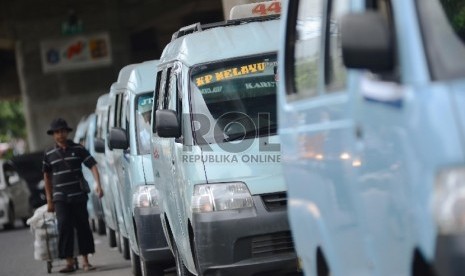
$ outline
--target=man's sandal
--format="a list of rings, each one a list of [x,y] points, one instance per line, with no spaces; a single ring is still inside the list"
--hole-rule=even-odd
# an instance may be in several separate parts
[[[96,268],[90,264],[83,264],[83,266],[82,266],[84,271],[87,271],[85,272],[95,270]]]

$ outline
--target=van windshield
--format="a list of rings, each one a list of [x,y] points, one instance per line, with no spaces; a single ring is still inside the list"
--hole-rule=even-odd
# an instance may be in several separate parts
[[[136,103],[135,116],[136,127],[135,129],[136,133],[137,147],[138,147],[137,151],[139,155],[149,154],[150,152],[151,123],[151,116],[153,97],[153,92],[148,92],[137,97],[135,103]]]
[[[276,53],[258,56],[241,58],[201,65],[193,68],[190,75],[191,98],[193,117],[193,127],[197,144],[228,142],[235,140],[249,139],[276,134],[277,128],[276,101],[277,58]]]

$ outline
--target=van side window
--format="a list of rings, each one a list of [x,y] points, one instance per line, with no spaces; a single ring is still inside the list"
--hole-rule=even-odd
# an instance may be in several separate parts
[[[110,108],[109,108],[105,111],[107,112],[106,115],[107,117],[105,131],[103,132],[107,133],[109,129],[110,125],[110,120],[111,116],[110,112]],[[107,138],[105,137],[101,137],[105,139]],[[103,133],[102,134],[103,136]]]
[[[177,118],[180,126],[182,126],[181,115],[182,115],[181,104],[182,104],[181,100],[179,96],[178,85],[178,79],[177,70],[170,70],[169,81],[169,95],[167,99],[169,102],[167,103],[167,107],[168,109],[176,111],[177,114]],[[176,67],[172,67],[169,69],[174,68]],[[182,127],[181,130],[182,132]]]
[[[430,69],[432,79],[437,80],[449,80],[465,76],[465,64],[464,60],[465,54],[465,6],[463,1],[439,0],[441,1],[418,1],[417,4],[423,38]]]
[[[169,74],[171,75],[168,76],[169,80],[168,94],[169,94],[167,98],[167,108],[172,110],[177,111],[177,79],[176,75],[170,68],[169,70]]]
[[[159,97],[162,93],[161,92],[161,84],[162,72],[164,71],[158,71],[156,77],[156,84],[154,92],[154,98],[152,110],[153,110],[152,115],[153,113],[152,124],[152,133],[156,133],[156,122],[155,118],[156,110],[158,110],[159,102]]]
[[[115,104],[115,117],[114,126],[117,127],[121,127],[122,125],[122,94],[118,94],[116,95]]]
[[[128,93],[124,93],[123,99],[124,97],[122,108],[122,114],[124,117],[124,122],[121,123],[124,123],[121,127],[125,129],[128,136],[129,138],[129,124],[130,120],[129,103],[129,95]]]
[[[319,62],[321,43],[322,10],[323,10],[322,0],[299,0],[296,13],[292,23],[293,29],[288,31],[295,34],[290,36],[294,38],[294,48],[292,54],[292,48],[289,55],[293,56],[293,62],[291,61],[294,65],[292,69],[293,73],[292,77],[293,89],[287,89],[288,99],[290,101],[317,96],[318,94]]]
[[[347,91],[344,89],[346,80],[346,71],[343,64],[340,37],[340,20],[341,16],[349,12],[350,7],[349,5],[349,1],[345,0],[334,0],[328,2],[328,14],[326,17],[325,42],[325,71],[324,69],[326,91],[329,92],[342,91],[340,90]]]
[[[170,85],[170,79],[172,68],[173,67],[169,67],[167,70],[165,78],[164,93],[163,101],[163,105],[162,109],[169,109],[168,104],[170,100],[170,95],[169,91]]]

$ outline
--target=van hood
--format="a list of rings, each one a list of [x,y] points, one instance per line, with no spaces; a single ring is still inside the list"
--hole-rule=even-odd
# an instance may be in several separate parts
[[[240,142],[228,142],[216,144],[202,145],[202,160],[205,170],[208,183],[241,182],[245,183],[252,195],[282,192],[287,190],[283,176],[281,162],[280,144],[279,137],[275,136],[263,137],[252,139],[246,139]],[[238,150],[243,146],[244,150]]]

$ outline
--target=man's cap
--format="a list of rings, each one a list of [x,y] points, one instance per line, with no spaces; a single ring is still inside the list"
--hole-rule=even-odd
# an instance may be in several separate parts
[[[63,129],[68,130],[66,131],[71,132],[73,129],[69,127],[67,123],[64,119],[60,118],[57,118],[53,120],[50,125],[50,129],[46,131],[48,135],[52,135],[55,131]]]

